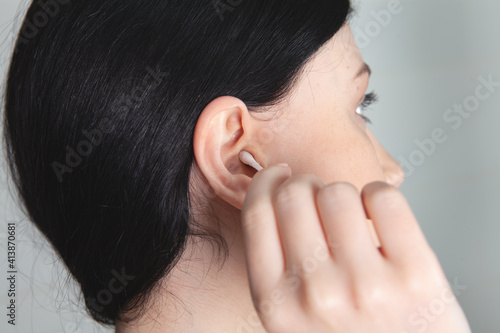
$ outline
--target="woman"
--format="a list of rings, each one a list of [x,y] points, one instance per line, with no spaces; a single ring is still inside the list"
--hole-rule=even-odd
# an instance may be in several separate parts
[[[89,312],[98,322],[113,324],[119,332],[469,332],[467,321],[405,200],[396,189],[404,178],[401,169],[366,127],[365,107],[376,98],[366,93],[370,71],[360,55],[346,21],[350,8],[349,1],[177,1],[55,1],[31,4],[18,39],[7,82],[5,129],[10,164],[21,198],[33,223],[46,235],[80,285]],[[433,299],[444,295],[448,301],[439,316],[428,314]],[[374,246],[366,218],[372,218],[381,247]],[[248,163],[266,168],[258,173]],[[46,23],[36,25],[44,12]],[[290,166],[273,166],[284,161]]]

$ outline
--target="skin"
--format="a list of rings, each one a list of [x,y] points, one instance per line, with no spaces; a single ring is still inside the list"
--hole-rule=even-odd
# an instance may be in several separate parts
[[[422,233],[405,199],[397,189],[404,179],[403,170],[383,148],[366,126],[365,122],[355,111],[362,100],[368,86],[369,74],[347,24],[311,59],[287,100],[261,114],[249,111],[241,100],[231,96],[218,97],[204,109],[197,123],[194,139],[195,163],[192,170],[191,189],[194,202],[193,213],[198,223],[218,231],[228,244],[229,256],[225,262],[220,261],[208,239],[192,238],[180,261],[155,294],[154,304],[143,318],[129,324],[117,323],[116,332],[432,332],[470,332],[466,319],[448,284],[437,259]],[[243,164],[237,156],[241,150],[249,151],[264,168],[259,172]],[[439,316],[428,313],[430,301],[446,296],[448,301]],[[380,250],[374,245],[365,218],[372,219],[381,243]],[[272,166],[282,162],[288,163],[289,167]]]

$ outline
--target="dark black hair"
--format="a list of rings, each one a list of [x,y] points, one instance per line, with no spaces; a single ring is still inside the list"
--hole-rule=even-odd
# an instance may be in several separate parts
[[[309,58],[342,27],[350,11],[350,2],[345,0],[38,0],[31,3],[17,39],[8,74],[5,99],[5,136],[9,166],[26,213],[51,243],[81,287],[89,313],[99,322],[111,324],[117,319],[130,320],[125,314],[144,307],[158,283],[174,266],[183,250],[187,237],[194,233],[190,218],[189,175],[194,162],[193,143],[194,129],[201,111],[213,99],[226,95],[238,97],[254,112],[285,99]]]

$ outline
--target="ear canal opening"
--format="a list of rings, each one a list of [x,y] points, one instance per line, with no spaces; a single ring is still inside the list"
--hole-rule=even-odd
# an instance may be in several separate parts
[[[263,169],[261,165],[256,161],[252,154],[246,151],[242,150],[239,154],[239,157],[242,162],[243,163],[259,171]]]

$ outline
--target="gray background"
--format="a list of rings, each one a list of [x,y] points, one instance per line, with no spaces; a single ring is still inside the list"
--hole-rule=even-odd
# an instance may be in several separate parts
[[[461,289],[458,299],[462,305],[474,332],[487,333],[500,332],[500,242],[500,214],[497,208],[500,202],[500,157],[498,145],[500,87],[455,129],[443,117],[449,108],[470,99],[479,83],[478,78],[492,75],[494,81],[500,82],[500,45],[498,35],[500,31],[500,2],[493,0],[401,0],[398,13],[383,21],[377,14],[390,8],[390,0],[354,1],[359,13],[352,21],[352,28],[364,57],[374,72],[370,87],[380,95],[380,102],[367,113],[373,121],[372,130],[392,155],[402,163],[410,163],[413,170],[406,166],[408,176],[401,189],[409,201],[452,286],[457,283]],[[17,324],[15,328],[6,324],[5,310],[0,311],[0,332],[108,332],[85,316],[77,288],[46,242],[23,217],[9,193],[9,186],[2,157],[0,165],[0,265],[2,272],[7,272],[6,222],[15,222],[17,234]],[[19,28],[27,0],[0,0],[0,74],[3,80],[13,41],[14,32]],[[418,146],[418,142],[429,142],[435,129],[440,129],[447,140],[426,151]],[[0,274],[0,308],[7,306],[7,280]]]

